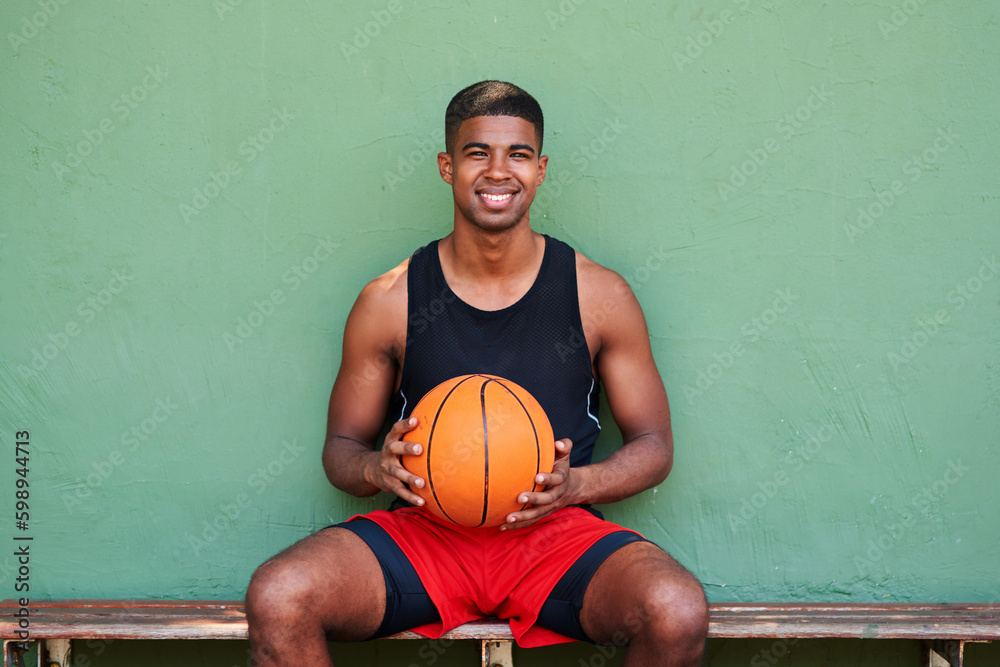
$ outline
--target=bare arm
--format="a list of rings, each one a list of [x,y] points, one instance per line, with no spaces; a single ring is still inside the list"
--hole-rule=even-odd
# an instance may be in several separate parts
[[[583,479],[581,484],[583,503],[607,503],[616,502],[658,485],[667,477],[673,465],[673,442],[668,401],[663,383],[652,354],[647,326],[640,306],[627,282],[614,273],[610,283],[618,307],[601,336],[601,346],[595,360],[613,418],[621,431],[624,445],[602,461],[579,469]]]
[[[565,505],[616,502],[659,484],[666,478],[673,464],[673,445],[667,396],[651,351],[646,323],[638,302],[624,278],[590,262],[588,270],[580,272],[581,309],[585,322],[601,320],[605,323],[595,330],[587,332],[588,344],[597,344],[595,364],[616,423],[621,431],[624,445],[602,462],[570,469],[568,461],[571,444],[567,441],[558,441],[559,458],[552,474],[539,476],[536,480],[548,486],[543,492],[522,494],[521,498],[535,507],[510,515],[508,528],[525,526]],[[605,318],[587,317],[604,309]]]
[[[424,481],[402,468],[400,455],[420,453],[421,444],[401,442],[402,435],[413,427],[407,422],[398,422],[393,426],[380,449],[376,449],[377,439],[393,389],[398,366],[395,350],[401,349],[401,341],[405,339],[406,317],[405,270],[398,268],[367,285],[359,296],[349,316],[345,327],[342,360],[330,397],[326,438],[322,458],[325,474],[335,487],[356,496],[370,496],[383,489],[419,506],[424,501],[404,487],[404,483],[420,487]]]

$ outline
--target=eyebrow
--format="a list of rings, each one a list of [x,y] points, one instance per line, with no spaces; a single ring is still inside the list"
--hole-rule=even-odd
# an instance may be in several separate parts
[[[472,148],[489,149],[491,145],[481,142],[469,142],[461,149],[464,151]],[[535,149],[531,145],[525,144],[513,144],[509,146],[509,150],[526,150],[534,153]]]

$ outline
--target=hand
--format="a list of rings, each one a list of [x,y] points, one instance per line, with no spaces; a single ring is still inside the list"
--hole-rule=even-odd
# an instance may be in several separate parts
[[[551,473],[539,473],[535,479],[536,483],[544,485],[544,490],[537,492],[524,492],[518,495],[517,503],[530,505],[526,509],[509,514],[499,530],[508,530],[526,527],[568,505],[576,503],[579,476],[572,475],[569,458],[573,443],[568,439],[562,439],[555,442],[557,456]]]
[[[401,420],[395,423],[387,435],[381,449],[369,453],[363,471],[365,480],[370,484],[384,491],[394,494],[416,506],[423,506],[424,500],[405,486],[422,489],[426,481],[405,469],[402,464],[401,455],[420,455],[424,447],[420,443],[406,442],[401,439],[404,434],[416,427],[418,420],[412,417],[407,420]]]

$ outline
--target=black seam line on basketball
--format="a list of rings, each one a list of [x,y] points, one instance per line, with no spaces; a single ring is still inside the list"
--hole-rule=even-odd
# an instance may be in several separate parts
[[[501,382],[496,382],[510,393],[512,397],[516,400],[522,408],[532,428],[536,443],[536,476],[540,471],[540,445],[536,428],[530,413],[518,396],[505,385]],[[526,503],[521,506],[521,511],[529,505]],[[537,487],[537,483],[533,482],[533,487]]]
[[[447,518],[454,523],[458,523],[449,514],[440,501],[437,495],[433,484],[431,462],[430,456],[431,452],[431,445],[433,438],[437,421],[444,406],[451,395],[460,385],[469,380],[475,376],[470,376],[455,384],[441,401],[432,423],[428,440],[426,453],[427,467],[427,483],[433,495],[435,502]]]
[[[484,486],[483,509],[481,520],[477,527],[483,526],[486,522],[489,505],[489,453],[488,432],[485,397],[485,390],[487,385],[495,380],[488,378],[481,386],[480,391],[482,420],[483,424],[484,480]]]

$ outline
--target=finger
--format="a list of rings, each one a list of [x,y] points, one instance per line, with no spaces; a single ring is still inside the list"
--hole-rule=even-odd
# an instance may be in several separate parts
[[[545,487],[550,487],[559,485],[565,482],[568,475],[568,466],[561,466],[557,464],[556,468],[550,473],[538,473],[534,479],[536,484]]]
[[[402,499],[416,506],[423,506],[425,501],[396,478],[390,477],[387,480],[387,486],[391,487],[387,491],[396,495]]]
[[[567,438],[556,440],[555,445],[557,453],[557,458],[568,458],[568,457],[572,450],[572,441]]]
[[[395,493],[409,502],[422,505],[424,501],[410,489],[412,488],[422,489],[425,485],[425,481],[419,476],[400,465],[399,457],[385,457],[382,464],[383,480],[383,489],[391,493]]]
[[[425,482],[422,478],[403,467],[397,465],[391,467],[387,470],[392,477],[414,488],[424,488]]]
[[[414,417],[410,417],[410,418],[397,421],[392,426],[385,440],[398,440],[406,433],[417,427],[419,420]]]
[[[521,506],[528,505],[537,507],[542,506],[549,505],[556,501],[558,494],[550,492],[525,492],[518,495],[517,501]]]
[[[422,453],[422,445],[408,440],[403,440],[404,435],[413,430],[419,422],[416,418],[411,417],[408,419],[399,421],[395,423],[386,437],[383,447],[384,450],[388,450],[395,455],[416,455]]]
[[[423,452],[423,445],[420,443],[407,441],[396,439],[390,439],[388,435],[382,451],[394,456],[419,455]]]
[[[570,469],[570,463],[568,457],[560,457],[555,460],[552,471],[547,473],[538,473],[534,478],[536,485],[547,486],[555,486],[564,483],[569,475]]]
[[[509,514],[506,518],[506,522],[500,528],[501,531],[510,530],[514,530],[527,527],[535,523],[549,513],[547,510],[539,508],[530,508]]]

